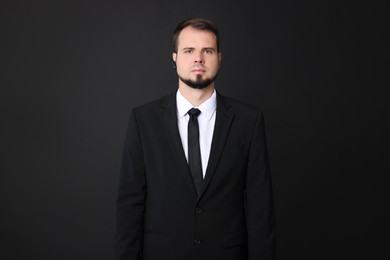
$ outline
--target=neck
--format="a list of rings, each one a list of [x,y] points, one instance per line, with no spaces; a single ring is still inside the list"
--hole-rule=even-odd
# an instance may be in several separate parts
[[[179,82],[179,90],[183,97],[189,101],[194,107],[198,107],[204,102],[210,98],[214,92],[214,85],[213,83],[207,87],[202,89],[195,89],[188,86],[181,82]]]

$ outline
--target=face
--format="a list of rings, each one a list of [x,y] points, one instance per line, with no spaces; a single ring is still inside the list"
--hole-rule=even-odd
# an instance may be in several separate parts
[[[221,59],[221,55],[217,50],[216,37],[212,32],[199,30],[190,27],[186,27],[181,32],[178,38],[178,44],[177,53],[173,53],[173,59],[176,63],[176,67],[180,82],[190,87],[200,89],[210,86],[214,81],[218,72]]]

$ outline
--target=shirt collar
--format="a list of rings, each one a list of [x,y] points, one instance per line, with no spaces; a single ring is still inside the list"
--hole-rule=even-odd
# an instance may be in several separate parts
[[[201,115],[206,117],[209,121],[211,119],[213,115],[216,110],[216,92],[214,89],[212,96],[198,107],[197,108],[201,111]],[[180,90],[178,90],[176,96],[177,106],[178,116],[180,117],[184,117],[190,109],[194,107],[188,100],[184,98],[182,94],[181,95]]]

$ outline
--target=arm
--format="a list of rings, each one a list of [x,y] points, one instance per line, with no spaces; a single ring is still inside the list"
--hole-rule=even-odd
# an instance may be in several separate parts
[[[126,141],[125,142],[121,166],[118,192],[116,218],[116,229],[114,245],[115,260],[139,260],[142,252],[143,241],[144,217],[146,190],[146,182],[144,172],[144,164],[141,141],[140,135],[134,112],[132,112],[129,119]]]
[[[258,116],[252,136],[251,144],[248,162],[246,185],[246,201],[248,240],[248,260],[262,259],[267,260],[271,260],[275,259],[275,237],[273,204],[271,183],[269,165],[266,144],[265,129],[263,116],[261,112]]]

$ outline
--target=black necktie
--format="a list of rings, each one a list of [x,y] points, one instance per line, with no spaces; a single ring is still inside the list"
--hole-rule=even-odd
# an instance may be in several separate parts
[[[193,108],[188,111],[190,118],[188,124],[188,162],[191,173],[196,190],[198,195],[200,194],[203,184],[203,178],[201,158],[199,139],[199,129],[198,122],[197,118],[201,111],[195,108]]]

